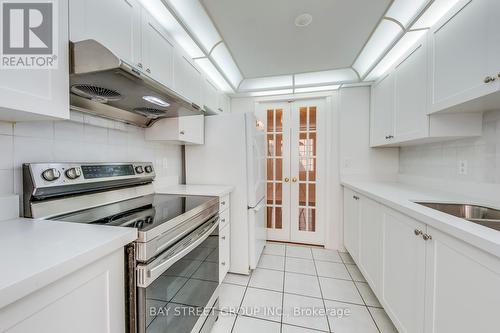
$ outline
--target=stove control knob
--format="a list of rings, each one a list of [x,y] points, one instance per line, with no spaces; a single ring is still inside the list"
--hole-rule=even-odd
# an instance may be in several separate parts
[[[135,170],[137,174],[141,174],[144,173],[144,170],[142,166],[137,166],[136,165]]]
[[[152,166],[149,165],[145,167],[145,172],[148,173],[152,173],[153,171],[153,170]]]
[[[56,169],[55,168],[51,168],[42,172],[42,178],[48,181],[54,181],[60,178],[60,172]]]
[[[67,169],[65,173],[66,177],[73,180],[79,178],[81,176],[81,172],[79,168],[69,168],[71,169]]]

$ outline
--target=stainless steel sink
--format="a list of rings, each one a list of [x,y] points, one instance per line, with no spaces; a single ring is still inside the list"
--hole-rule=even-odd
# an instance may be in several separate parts
[[[500,210],[495,209],[481,206],[465,204],[434,203],[422,202],[414,202],[416,203],[451,215],[468,220],[468,221],[488,227],[500,231]]]

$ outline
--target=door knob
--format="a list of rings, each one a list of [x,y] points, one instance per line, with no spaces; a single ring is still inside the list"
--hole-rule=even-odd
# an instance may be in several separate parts
[[[284,180],[287,184],[289,182],[289,178],[287,177],[285,177]]]
[[[295,177],[293,177],[292,180],[293,183],[297,182],[297,178]]]

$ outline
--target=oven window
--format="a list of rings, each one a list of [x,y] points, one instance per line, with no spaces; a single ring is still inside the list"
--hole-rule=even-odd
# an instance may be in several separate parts
[[[169,268],[145,290],[146,304],[146,324],[148,333],[161,332],[189,333],[196,324],[203,312],[210,308],[213,304],[208,304],[218,286],[219,280],[219,242],[218,229],[216,229],[205,241]]]

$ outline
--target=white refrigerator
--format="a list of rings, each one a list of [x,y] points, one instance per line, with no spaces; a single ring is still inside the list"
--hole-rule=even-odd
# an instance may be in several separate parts
[[[231,194],[230,208],[231,212],[230,220],[231,230],[231,257],[230,272],[242,274],[249,274],[256,266],[266,242],[266,207],[265,198],[266,174],[265,170],[266,144],[264,127],[257,120],[253,113],[232,113],[224,115],[205,117],[205,144],[197,146],[186,146],[186,184],[217,184],[234,186],[235,190]]]

